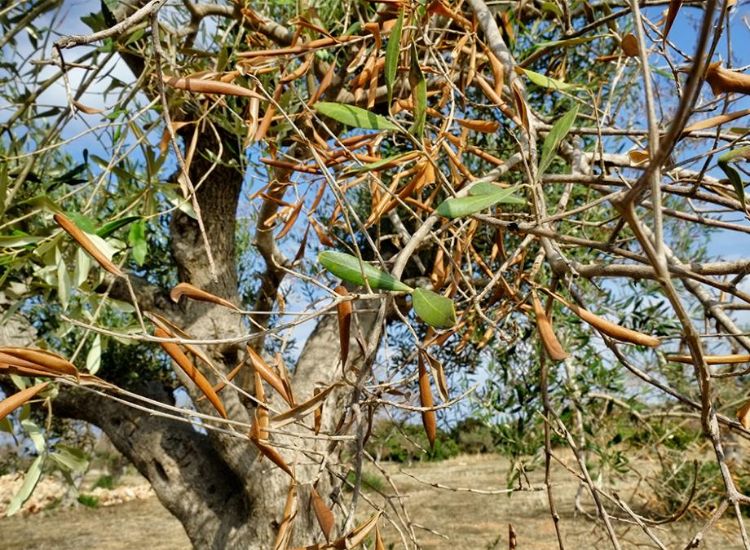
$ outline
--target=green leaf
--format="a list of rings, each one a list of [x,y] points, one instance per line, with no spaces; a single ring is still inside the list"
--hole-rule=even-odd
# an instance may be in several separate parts
[[[357,174],[357,173],[373,171],[377,170],[383,166],[396,161],[402,157],[413,154],[410,152],[402,153],[378,160],[358,167],[354,167],[344,172],[345,175]],[[416,156],[411,160],[416,160]]]
[[[718,166],[724,171],[733,187],[742,205],[743,209],[746,209],[746,205],[744,184],[738,171],[727,162],[719,161]]]
[[[98,371],[101,365],[101,335],[97,334],[93,341],[86,358],[86,369],[89,373],[94,374]]]
[[[512,204],[525,204],[525,200],[520,197],[512,195],[518,190],[518,187],[512,187],[507,189],[503,189],[499,187],[495,190],[487,189],[484,184],[478,184],[474,187],[482,186],[477,190],[477,194],[471,194],[465,197],[447,199],[440,204],[436,209],[436,213],[447,218],[453,219],[467,216],[486,209],[499,203]]]
[[[314,105],[315,110],[319,113],[335,120],[350,127],[381,130],[397,130],[400,128],[384,117],[376,114],[364,109],[350,105],[330,102],[319,102]]]
[[[597,39],[606,37],[608,35],[592,35],[590,36],[585,36],[573,38],[552,41],[540,42],[534,45],[536,50],[557,47],[566,47],[589,42]]]
[[[42,236],[35,236],[29,235],[22,231],[15,231],[10,235],[0,235],[0,248],[21,248],[41,241],[46,238]]]
[[[65,470],[75,473],[83,473],[86,469],[88,465],[88,461],[86,455],[81,450],[71,447],[63,445],[56,445],[56,451],[49,454],[49,457],[55,461],[59,466]]]
[[[140,220],[131,226],[128,236],[128,242],[132,248],[132,252],[133,258],[140,267],[144,264],[148,250],[148,245],[145,234],[145,229],[146,227],[145,220]]]
[[[345,253],[330,251],[323,251],[318,256],[318,261],[326,269],[334,275],[348,282],[365,287],[365,278],[372,289],[377,289],[404,292],[411,292],[413,289],[387,273],[380,270],[369,264],[360,262],[356,257]]]
[[[413,306],[420,319],[435,328],[442,329],[453,327],[456,323],[456,315],[453,301],[432,291],[422,288],[416,288],[412,294]]]
[[[578,86],[561,81],[524,68],[519,69],[528,77],[530,81],[538,86],[554,90],[569,91],[577,89]]]
[[[563,12],[559,6],[553,2],[543,2],[541,6],[543,11],[547,11],[553,13],[559,17],[563,17]]]
[[[560,144],[569,132],[578,114],[578,105],[574,105],[574,107],[567,112],[555,122],[545,139],[542,148],[542,153],[539,168],[539,177],[544,173],[551,163]]]
[[[750,160],[750,146],[746,146],[731,150],[721,155],[718,159],[718,166],[724,171],[738,196],[742,205],[743,209],[746,209],[745,187],[740,174],[734,167],[730,166],[730,163],[742,160]]]
[[[95,233],[100,237],[105,238],[110,236],[116,231],[121,228],[128,225],[133,222],[138,220],[141,218],[138,216],[129,216],[115,220],[114,220],[105,224],[99,229]]]
[[[21,424],[27,435],[31,440],[37,452],[41,454],[46,450],[46,441],[43,433],[38,425],[30,419],[22,419]]]
[[[6,512],[6,516],[11,516],[18,512],[31,495],[41,476],[43,463],[45,457],[43,453],[33,461],[27,472],[23,483],[19,491],[13,497],[10,502]]]
[[[384,70],[387,89],[388,105],[390,106],[392,102],[393,92],[393,86],[395,82],[397,74],[400,50],[400,43],[403,24],[404,12],[402,9],[392,30],[387,44]]]
[[[741,160],[750,160],[750,146],[745,146],[737,149],[731,150],[723,154],[718,158],[718,162],[721,163],[735,162]]]
[[[67,217],[69,217],[79,228],[87,233],[94,234],[96,233],[95,224],[94,220],[90,217],[75,213],[66,213]]]
[[[419,64],[418,54],[415,43],[411,43],[411,59],[409,77],[409,82],[412,89],[412,93],[414,106],[414,122],[411,131],[416,135],[419,140],[423,137],[426,120],[426,111],[427,91],[426,80]]]

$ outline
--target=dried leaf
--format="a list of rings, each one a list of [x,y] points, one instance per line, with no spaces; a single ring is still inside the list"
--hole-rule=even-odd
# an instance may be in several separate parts
[[[612,338],[621,341],[651,347],[658,347],[661,343],[659,339],[616,324],[594,314],[589,311],[574,304],[563,302],[566,306],[584,321],[603,333]]]
[[[385,550],[385,546],[380,532],[379,526],[380,525],[376,524],[375,531],[375,550]]]
[[[104,112],[104,109],[94,108],[90,107],[76,100],[73,100],[73,104],[76,108],[78,110],[86,114],[92,115],[95,114],[100,114]]]
[[[48,386],[49,382],[42,382],[42,383],[29,387],[14,394],[1,401],[0,402],[0,420],[4,419],[9,414],[17,408],[25,404]]]
[[[351,532],[335,541],[331,545],[331,547],[341,550],[356,547],[364,541],[367,536],[377,524],[382,512],[377,512],[364,523],[354,528]]]
[[[420,400],[421,407],[426,408],[432,408],[434,403],[430,385],[428,372],[420,355],[418,363],[419,378]],[[421,412],[422,420],[426,435],[430,443],[431,447],[434,447],[436,436],[436,412],[433,410],[426,410]]]
[[[418,54],[415,43],[411,43],[411,61],[409,75],[409,82],[412,92],[412,96],[414,104],[414,122],[411,130],[419,140],[423,137],[426,121],[427,103],[427,89],[426,80],[419,64]]]
[[[269,415],[267,408],[264,405],[266,401],[265,391],[263,385],[263,381],[256,369],[253,374],[254,378],[255,396],[258,402],[255,411],[255,423],[257,427],[257,434],[258,438],[264,440],[268,439]]]
[[[227,414],[222,402],[207,379],[195,366],[179,347],[177,344],[169,342],[158,342],[167,353],[196,385],[223,418],[227,418]],[[154,331],[155,336],[161,338],[169,338],[173,336],[168,332],[157,326]]]
[[[738,420],[745,429],[750,429],[750,400],[748,400],[737,410],[736,415]]]
[[[181,78],[164,75],[163,80],[166,85],[176,89],[184,90],[198,93],[224,95],[253,98],[266,101],[265,97],[249,89],[233,84],[211,80],[205,80],[193,78]]]
[[[116,276],[120,277],[124,276],[123,272],[112,262],[107,258],[105,254],[96,247],[91,239],[71,220],[63,214],[58,212],[53,215],[56,222],[93,258],[107,271]]]
[[[251,435],[250,439],[262,454],[270,460],[286,473],[293,479],[295,479],[294,473],[277,450],[268,444],[262,441],[255,435]]]
[[[500,126],[499,122],[492,120],[476,120],[454,119],[461,126],[470,130],[486,133],[493,133],[497,132]]]
[[[550,358],[554,361],[561,361],[567,358],[569,355],[562,347],[555,334],[551,323],[547,316],[543,307],[536,294],[532,292],[532,302],[540,337],[544,348]]]
[[[707,365],[736,364],[746,363],[750,362],[750,354],[730,354],[726,355],[704,355],[704,360]],[[693,358],[691,355],[673,354],[669,354],[665,356],[667,361],[688,364],[693,364]]]
[[[44,350],[13,347],[0,347],[0,353],[6,354],[13,357],[27,361],[34,365],[19,365],[33,368],[37,368],[57,374],[78,376],[78,369],[69,361],[60,356]],[[5,361],[11,363],[10,361]]]
[[[631,33],[628,33],[622,38],[621,47],[626,56],[631,57],[637,57],[639,54],[639,47],[637,37]]]
[[[649,153],[644,151],[636,150],[628,152],[628,156],[631,162],[635,165],[639,165],[644,163],[648,161],[650,157]]]
[[[442,400],[446,402],[450,399],[447,380],[442,363],[436,358],[423,350],[420,350],[420,356],[423,356],[430,368],[433,377],[437,385]]]
[[[709,64],[706,74],[706,80],[710,85],[714,95],[731,92],[745,94],[750,94],[750,75],[727,69],[722,67],[720,61]]]
[[[745,116],[750,114],[750,109],[746,109],[744,110],[720,115],[699,121],[687,127],[683,131],[684,133],[712,128]]]
[[[340,347],[340,356],[342,365],[345,369],[349,351],[351,319],[352,315],[352,301],[348,300],[337,303],[337,311],[339,331]],[[333,291],[339,295],[345,297],[349,295],[347,289],[343,286],[337,286]]]
[[[326,504],[315,488],[311,488],[311,504],[322,532],[327,542],[330,542],[330,535],[335,523],[335,518],[333,512]]]
[[[278,376],[258,353],[251,347],[247,346],[248,355],[252,366],[260,376],[265,381],[272,387],[291,405],[293,401],[291,397],[288,393],[282,379]]]
[[[238,307],[227,300],[200,289],[189,283],[178,283],[170,292],[170,297],[173,302],[178,303],[180,299],[183,295],[194,300],[212,303],[232,309],[236,311],[241,311]]]
[[[298,421],[323,406],[325,400],[331,392],[339,384],[334,384],[314,394],[312,398],[282,413],[277,415],[270,419],[270,425],[274,428],[281,428],[293,422]]]
[[[297,486],[296,481],[292,480],[288,492],[282,518],[274,545],[274,550],[287,550],[290,541],[292,530],[292,524],[297,512]]]

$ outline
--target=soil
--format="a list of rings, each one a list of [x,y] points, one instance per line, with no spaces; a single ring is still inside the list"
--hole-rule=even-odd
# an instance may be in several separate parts
[[[512,494],[477,494],[464,490],[499,491],[506,489],[507,460],[494,455],[460,456],[440,463],[421,463],[412,465],[386,464],[384,473],[397,485],[416,537],[424,550],[449,549],[508,549],[509,523],[514,527],[519,549],[545,550],[558,548],[554,525],[550,515],[546,492],[541,490],[517,491]],[[161,505],[142,479],[131,476],[109,496],[105,490],[100,490],[98,508],[60,506],[37,513],[23,512],[13,517],[0,519],[0,546],[5,550],[77,550],[86,549],[109,550],[123,549],[174,550],[191,548],[180,524]],[[575,515],[573,504],[578,482],[559,466],[553,472],[553,486],[565,548],[612,548],[601,524],[581,514]],[[701,527],[701,522],[683,520],[666,526],[655,526],[650,529],[667,548],[683,548]],[[736,526],[728,513],[707,535],[702,548],[742,548]],[[615,527],[623,548],[652,548],[656,547],[639,526],[615,520]],[[364,495],[379,507],[385,507],[393,518],[395,513],[391,503],[404,515],[385,476],[371,469],[369,473],[380,477],[380,488],[389,499],[370,488]],[[403,548],[402,537],[394,527],[384,520],[383,533],[387,548]],[[541,487],[543,468],[528,473],[532,486]],[[629,498],[634,488],[617,487],[623,498]],[[593,514],[595,510],[590,499],[584,498],[584,508]],[[0,480],[0,504],[7,494]],[[435,483],[450,486],[453,490],[430,486]],[[612,512],[615,506],[608,502],[607,507]]]

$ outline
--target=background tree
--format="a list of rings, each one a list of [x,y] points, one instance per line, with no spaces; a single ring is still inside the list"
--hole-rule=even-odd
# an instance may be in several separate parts
[[[734,421],[750,342],[731,314],[748,306],[742,282],[750,264],[745,256],[712,261],[702,248],[707,230],[742,237],[748,232],[742,163],[747,157],[746,128],[722,129],[748,114],[741,104],[750,87],[746,74],[732,69],[731,2],[684,3],[700,17],[696,33],[668,41],[681,2],[670,3],[664,24],[659,9],[641,11],[639,4],[527,3],[520,7],[483,1],[246,3],[104,2],[81,19],[90,29],[75,35],[67,27],[81,16],[61,2],[40,0],[1,7],[3,100],[0,178],[5,326],[0,365],[7,396],[2,416],[25,404],[47,404],[11,430],[32,432],[37,454],[13,507],[17,509],[48,463],[78,469],[81,457],[55,443],[51,423],[41,430],[43,414],[96,424],[149,481],[163,504],[180,520],[196,548],[276,548],[333,541],[340,546],[363,541],[384,512],[407,548],[418,545],[414,530],[392,499],[362,524],[360,485],[366,442],[380,410],[420,414],[429,441],[435,438],[437,416],[460,397],[451,383],[459,370],[492,362],[485,403],[503,414],[506,429],[534,434],[535,441],[516,449],[519,456],[541,445],[549,472],[557,444],[569,445],[601,526],[618,548],[617,517],[633,519],[648,533],[653,517],[642,518],[589,470],[586,453],[597,452],[600,467],[627,473],[622,452],[592,430],[593,420],[615,406],[653,427],[638,410],[654,406],[666,417],[697,418],[724,485],[711,510],[716,518],[732,507],[742,540],[748,546],[740,505],[746,502],[726,455],[722,429],[747,437],[746,406]],[[550,510],[563,545],[552,485],[547,477]],[[62,90],[66,101],[49,106],[46,94]],[[726,66],[718,61],[717,46],[726,46]],[[352,470],[354,492],[342,493]],[[716,98],[700,94],[706,80]]]

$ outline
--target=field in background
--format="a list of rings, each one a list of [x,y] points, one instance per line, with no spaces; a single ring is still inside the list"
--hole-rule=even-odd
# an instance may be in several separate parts
[[[441,484],[456,488],[471,488],[484,490],[505,489],[508,461],[496,455],[464,455],[438,463],[418,463],[413,465],[387,464],[386,471],[398,487],[417,536],[425,550],[444,549],[459,550],[508,549],[508,523],[512,523],[518,536],[518,549],[541,550],[557,548],[554,527],[548,511],[546,493],[542,491],[517,492],[512,495],[486,495],[434,488],[407,475],[411,474],[424,482]],[[0,538],[3,550],[76,550],[87,549],[108,550],[142,548],[150,550],[166,550],[190,548],[180,525],[158,502],[154,495],[121,504],[91,508],[58,509],[31,515],[0,519]],[[575,480],[559,465],[554,471],[555,494],[565,540],[569,548],[610,548],[609,540],[600,538],[603,532],[595,523],[583,516],[573,514],[573,503],[577,485]],[[699,523],[684,520],[676,524],[651,528],[668,548],[683,548],[700,527]],[[740,548],[736,527],[728,514],[709,535],[702,548]],[[647,548],[655,546],[637,526],[617,522],[617,530],[624,548]],[[387,494],[393,495],[386,478],[370,469],[366,478]],[[403,548],[397,530],[385,524],[384,535],[388,547]],[[532,484],[541,488],[543,468],[528,473]],[[366,496],[379,506],[384,506],[385,498],[369,488]],[[128,478],[127,488],[140,492],[138,478]],[[630,497],[634,487],[621,487],[617,489],[623,497]],[[594,510],[586,499],[586,510]]]

